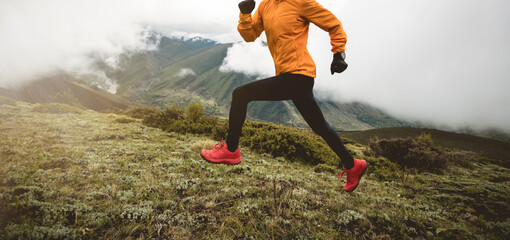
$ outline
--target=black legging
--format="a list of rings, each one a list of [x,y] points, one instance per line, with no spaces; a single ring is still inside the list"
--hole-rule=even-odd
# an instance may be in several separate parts
[[[232,102],[229,117],[229,128],[227,144],[230,151],[235,151],[238,147],[242,126],[246,117],[248,103],[252,101],[271,101],[292,100],[294,104],[313,131],[322,137],[332,149],[340,158],[345,168],[349,169],[353,167],[353,159],[346,149],[342,141],[337,132],[333,130],[325,120],[323,115],[314,97],[313,92],[314,78],[298,74],[287,74],[289,73],[251,82],[235,88],[232,94]]]

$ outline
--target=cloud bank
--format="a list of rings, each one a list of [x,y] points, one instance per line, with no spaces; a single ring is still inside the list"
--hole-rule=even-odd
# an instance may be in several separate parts
[[[375,105],[400,118],[412,121],[419,120],[449,127],[469,126],[476,128],[497,127],[510,131],[510,96],[507,92],[510,87],[510,20],[510,3],[501,0],[477,1],[473,0],[425,1],[410,0],[367,1],[334,1],[322,0],[322,5],[331,10],[342,22],[348,37],[346,62],[350,65],[346,72],[331,76],[329,70],[332,57],[329,35],[315,26],[311,27],[308,48],[317,66],[317,75],[315,89],[323,95],[342,101],[359,101]],[[254,68],[250,68],[259,53],[253,53],[244,45],[236,45],[230,51],[243,54],[233,54],[227,63],[234,62],[238,65],[242,65],[244,59],[244,66],[235,66],[236,70],[251,74]],[[257,70],[262,74],[267,74],[267,68]]]
[[[227,2],[219,12],[212,11],[220,5],[215,1],[159,0],[84,0],[18,0],[16,1],[0,1],[0,86],[5,87],[16,86],[37,76],[59,70],[85,72],[92,70],[93,62],[98,59],[104,60],[112,65],[116,64],[118,56],[123,53],[150,50],[155,46],[147,41],[148,31],[157,31],[167,35],[182,33],[212,38],[219,41],[238,41],[236,34],[232,30],[237,24],[231,20],[237,18],[236,1],[222,1],[222,5]]]
[[[308,47],[317,65],[316,90],[322,94],[344,101],[361,101],[377,106],[396,116],[410,120],[419,120],[451,126],[498,127],[510,131],[510,95],[505,91],[510,88],[510,43],[510,2],[503,0],[450,0],[446,1],[436,0],[425,1],[413,0],[317,0],[341,19],[348,36],[347,51],[348,70],[341,74],[329,75],[329,65],[332,58],[328,34],[314,26],[311,27]],[[268,76],[274,74],[273,63],[268,50],[259,42],[242,44],[236,29],[238,18],[237,0],[208,1],[204,0],[111,0],[107,1],[93,0],[84,1],[74,0],[18,0],[14,1],[0,1],[0,86],[5,87],[17,85],[40,75],[57,70],[84,72],[94,72],[92,62],[99,58],[115,66],[117,57],[122,53],[150,50],[155,46],[147,42],[147,31],[156,31],[168,36],[200,36],[222,42],[234,42],[222,66],[223,71],[238,71],[253,75]]]

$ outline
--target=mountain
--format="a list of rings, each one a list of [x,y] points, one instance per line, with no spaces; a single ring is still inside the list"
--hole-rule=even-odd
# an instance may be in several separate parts
[[[33,103],[37,103],[56,102],[63,103],[103,112],[114,112],[120,110],[124,110],[130,107],[140,105],[103,90],[94,86],[90,86],[66,74],[60,73],[31,82],[16,89],[0,89],[0,96],[9,97],[18,100]]]
[[[198,101],[205,107],[207,112],[227,117],[231,97],[231,93],[234,88],[243,84],[257,79],[257,76],[250,76],[236,72],[224,72],[219,70],[231,44],[219,44],[211,40],[196,38],[188,40],[162,37],[157,51],[142,52],[124,56],[120,61],[119,68],[115,69],[104,68],[108,77],[116,80],[118,84],[117,94],[135,102],[162,107],[166,107],[174,103],[183,106],[193,101]],[[383,127],[408,126],[409,124],[398,120],[378,109],[362,103],[340,103],[329,101],[318,100],[326,118],[332,127],[341,130],[362,130]],[[282,102],[251,102],[248,111],[248,118],[253,119],[303,127],[308,126],[293,104],[289,101]]]

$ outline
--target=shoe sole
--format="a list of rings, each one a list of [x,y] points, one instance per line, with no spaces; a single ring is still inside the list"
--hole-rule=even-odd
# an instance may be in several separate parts
[[[351,192],[355,190],[359,185],[361,182],[361,180],[365,173],[368,168],[368,163],[366,163],[366,167],[360,176],[360,180],[356,186],[355,187],[355,188],[349,191],[344,190],[347,192]]]
[[[218,162],[214,162],[209,160],[206,158],[201,154],[200,154],[202,158],[203,159],[208,162],[216,164],[221,164],[236,165],[238,164],[243,160],[241,159],[240,158],[238,162],[233,162],[235,163],[230,162],[230,160],[225,160],[223,159]]]

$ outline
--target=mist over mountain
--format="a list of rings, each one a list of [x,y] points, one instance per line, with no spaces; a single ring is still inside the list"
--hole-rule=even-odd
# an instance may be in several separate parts
[[[263,77],[256,75],[247,75],[243,73],[222,69],[223,63],[229,49],[234,44],[221,44],[214,41],[197,37],[188,39],[161,37],[157,50],[141,52],[122,56],[116,68],[111,68],[106,64],[100,64],[107,76],[118,84],[116,94],[139,103],[162,107],[166,107],[174,103],[184,106],[194,101],[199,101],[205,107],[207,112],[227,117],[230,103],[232,90],[236,87]],[[326,118],[333,127],[339,130],[362,130],[382,127],[399,126],[408,126],[409,124],[394,118],[374,107],[360,103],[342,103],[326,100],[321,100],[320,95],[318,100]],[[248,118],[303,127],[308,126],[291,101],[277,101],[273,102],[251,102],[248,109]]]
[[[239,43],[221,43],[200,37],[166,37],[151,31],[147,36],[147,44],[155,47],[142,51],[128,51],[117,58],[115,64],[106,59],[91,55],[94,60],[86,71],[59,71],[49,74],[14,91],[10,89],[0,88],[0,95],[30,102],[44,102],[53,101],[80,105],[87,108],[100,111],[113,111],[125,109],[137,103],[151,105],[163,108],[175,103],[183,107],[193,101],[201,102],[208,113],[227,117],[233,89],[247,82],[263,78],[268,76],[238,70],[232,60],[236,59],[228,56],[234,51],[242,51],[246,46],[239,48]],[[317,89],[316,98],[328,122],[338,131],[352,131],[391,127],[416,127],[440,129],[446,131],[469,134],[509,142],[510,135],[496,128],[479,129],[467,127],[459,128],[422,122],[410,121],[396,117],[376,107],[358,102],[340,102],[328,92]],[[304,128],[308,126],[290,100],[279,102],[251,102],[248,109],[248,119],[266,121]],[[253,50],[249,57],[259,48],[265,46],[263,44],[251,46]],[[122,98],[100,91],[100,89],[115,93]],[[257,70],[256,61],[246,59],[253,62],[253,68]],[[100,92],[101,97],[95,96]],[[123,98],[131,100],[126,102]],[[257,66],[264,68],[268,66]]]

